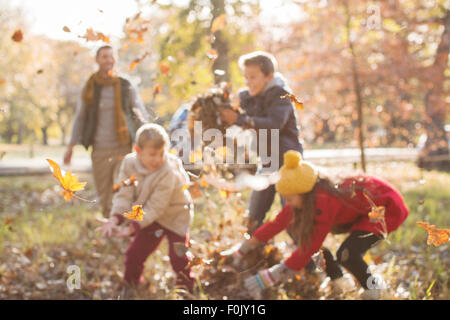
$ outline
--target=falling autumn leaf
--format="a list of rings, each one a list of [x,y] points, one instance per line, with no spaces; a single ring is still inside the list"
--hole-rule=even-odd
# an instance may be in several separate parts
[[[375,223],[381,222],[384,221],[385,217],[385,207],[381,206],[377,206],[379,207],[373,207],[371,211],[368,213],[369,219],[370,217],[370,222]]]
[[[79,36],[79,38],[83,38],[87,40],[85,41],[102,41],[106,43],[109,43],[110,41],[109,37],[105,36],[103,33],[99,32],[95,32],[92,28],[88,28],[84,36]]]
[[[204,188],[206,188],[210,185],[205,181],[205,179],[203,175],[200,181],[200,186]]]
[[[109,70],[107,74],[109,77],[113,78],[117,76],[117,71],[113,69],[111,70]]]
[[[153,100],[160,92],[161,94],[162,88],[160,84],[155,84],[153,88]]]
[[[218,56],[218,52],[216,50],[212,49],[210,49],[207,53],[208,58],[212,59],[213,60],[217,58]]]
[[[131,220],[138,221],[142,221],[143,219],[143,215],[145,214],[142,208],[142,205],[135,205],[134,207],[133,205],[132,211],[128,213],[123,213],[123,215],[127,218]]]
[[[39,71],[38,69],[36,73],[39,74],[41,74],[45,71],[43,69],[39,69]]]
[[[12,36],[11,39],[16,42],[21,42],[23,39],[23,35],[21,30],[16,30]]]
[[[290,99],[291,102],[294,103],[295,107],[298,109],[304,110],[304,104],[298,100],[298,98],[293,94],[287,94],[283,96],[280,97],[282,98],[286,98]]]
[[[143,59],[149,55],[149,52],[145,52],[145,53],[142,57],[134,59],[130,65],[129,68],[130,71],[134,69]]]
[[[435,247],[436,246],[442,245],[448,242],[449,242],[450,234],[450,229],[437,229],[435,225],[430,225],[429,223],[420,221],[416,223],[420,227],[426,230],[428,233],[427,245],[431,245],[432,243]]]
[[[49,163],[53,170],[53,174],[60,183],[64,190],[60,193],[65,196],[64,197],[68,203],[74,196],[74,192],[84,190],[84,186],[86,185],[86,182],[81,182],[83,183],[78,182],[78,178],[71,174],[71,170],[65,173],[64,178],[62,175],[61,170],[58,164],[52,160],[47,158],[48,163]],[[82,200],[84,199],[77,197]]]
[[[6,83],[5,79],[0,79],[0,86],[5,84]]]
[[[202,193],[197,182],[195,182],[190,185],[186,185],[182,188],[185,190],[185,189],[189,189],[190,194],[192,198],[200,198],[202,197]]]
[[[72,31],[66,26],[64,26],[63,29],[64,32],[70,33]]]
[[[170,66],[166,63],[161,63],[159,67],[160,69],[161,74],[166,75],[168,74],[170,70]]]
[[[135,175],[130,176],[128,179],[126,179],[122,180],[121,183],[125,186],[135,185],[137,184],[137,180]]]
[[[11,221],[12,223],[14,219],[13,218],[5,217],[5,225],[7,225],[11,223]]]
[[[214,20],[211,27],[211,32],[214,33],[218,31],[223,29],[225,25],[226,20],[226,16],[225,14],[221,14],[216,18]]]
[[[387,235],[387,228],[385,218],[385,207],[381,206],[377,206],[371,198],[363,191],[363,194],[366,198],[370,204],[371,208],[371,210],[368,214],[370,222],[373,223],[377,223],[381,224],[383,230],[379,230],[385,239]]]

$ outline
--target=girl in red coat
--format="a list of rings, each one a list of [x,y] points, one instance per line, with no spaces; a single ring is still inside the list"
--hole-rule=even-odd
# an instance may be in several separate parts
[[[276,185],[277,191],[284,197],[286,204],[274,220],[266,223],[258,229],[250,240],[244,240],[234,253],[236,260],[241,258],[260,243],[265,243],[280,232],[286,229],[296,236],[297,248],[287,260],[246,279],[245,284],[250,293],[257,298],[263,289],[276,283],[285,281],[307,265],[313,254],[319,251],[328,233],[350,233],[337,252],[337,259],[334,259],[329,250],[324,250],[327,275],[333,280],[342,280],[342,272],[339,265],[344,267],[355,276],[361,286],[365,289],[362,298],[379,298],[380,291],[371,284],[371,274],[363,258],[365,252],[385,236],[399,227],[407,217],[409,211],[400,193],[390,184],[380,179],[365,174],[345,179],[342,183],[336,184],[325,178],[320,177],[316,169],[309,163],[301,159],[300,153],[290,150],[284,156],[284,165],[280,170],[280,179]],[[372,214],[378,215],[378,219],[373,220]]]

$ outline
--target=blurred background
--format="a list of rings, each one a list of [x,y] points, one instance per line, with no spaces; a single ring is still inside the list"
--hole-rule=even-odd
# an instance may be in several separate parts
[[[157,114],[159,123],[167,126],[176,109],[221,81],[231,82],[234,92],[246,85],[236,62],[239,56],[254,50],[270,51],[277,58],[280,72],[285,76],[294,93],[305,104],[305,110],[297,112],[306,149],[368,147],[426,148],[428,155],[439,155],[448,160],[449,103],[450,0],[398,0],[376,1],[337,0],[327,1],[210,0],[158,1],[129,0],[117,1],[54,1],[0,0],[0,28],[3,35],[0,41],[0,140],[1,144],[32,145],[64,145],[68,140],[81,87],[95,69],[94,55],[97,48],[108,42],[116,49],[118,58],[116,68],[119,74],[125,74],[136,85],[147,108]],[[5,160],[14,148],[3,146],[2,154]],[[26,153],[35,152],[28,147]]]

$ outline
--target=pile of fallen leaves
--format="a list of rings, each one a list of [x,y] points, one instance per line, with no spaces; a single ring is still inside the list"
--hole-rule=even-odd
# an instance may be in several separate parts
[[[233,109],[230,103],[230,88],[229,84],[223,83],[217,88],[212,89],[207,94],[198,96],[194,102],[193,102],[189,111],[188,122],[188,127],[192,137],[194,134],[194,121],[202,121],[202,130],[206,130],[214,128],[220,130],[223,134],[228,126],[220,120],[220,111],[224,109]]]

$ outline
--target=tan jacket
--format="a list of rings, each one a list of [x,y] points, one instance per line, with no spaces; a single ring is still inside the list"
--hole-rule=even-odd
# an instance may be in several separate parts
[[[135,175],[137,182],[137,186],[133,185],[129,186],[122,186],[118,192],[113,196],[113,206],[110,214],[121,214],[131,211],[133,205],[142,205],[144,213],[144,217],[143,221],[137,221],[142,229],[156,221],[164,227],[180,235],[184,236],[188,230],[193,217],[193,205],[191,196],[185,186],[189,184],[189,178],[182,165],[182,161],[172,154],[166,153],[164,163],[160,168],[151,173],[138,159],[136,153],[129,153],[124,159],[121,166],[119,176],[120,180],[127,179]]]

